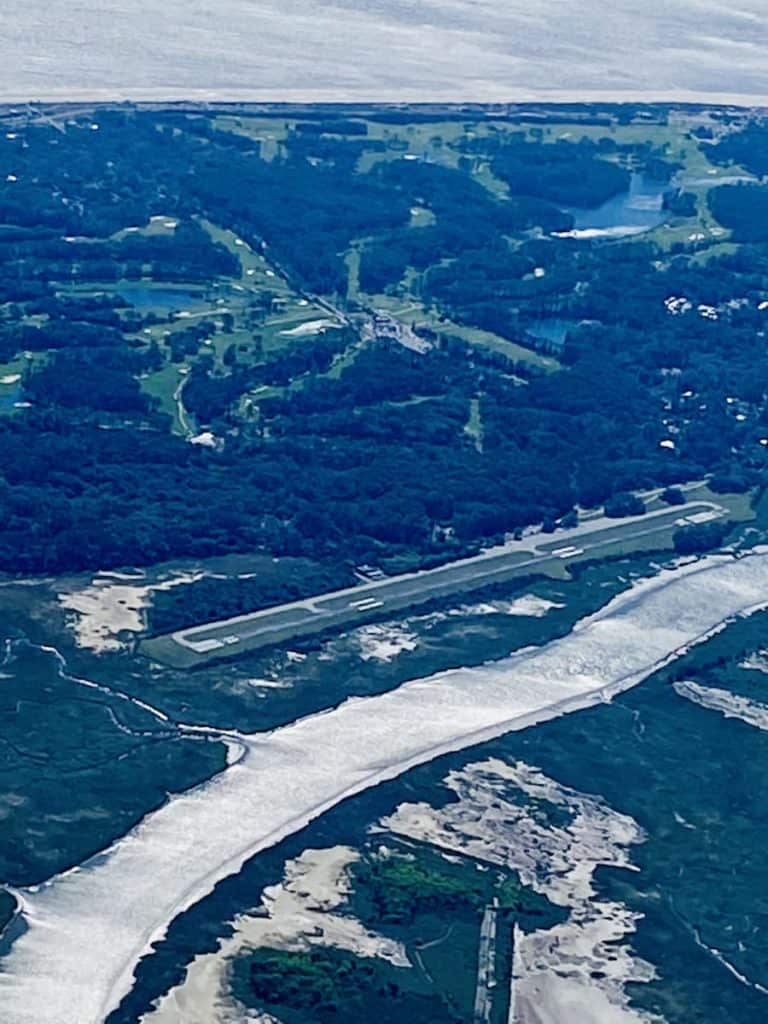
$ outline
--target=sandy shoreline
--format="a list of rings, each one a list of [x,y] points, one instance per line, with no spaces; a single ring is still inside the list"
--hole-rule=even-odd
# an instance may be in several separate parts
[[[393,104],[434,105],[550,104],[555,105],[589,103],[609,105],[623,103],[708,106],[730,106],[751,109],[768,109],[768,92],[746,93],[700,92],[693,90],[626,91],[616,90],[546,90],[507,88],[498,83],[491,82],[469,90],[460,84],[453,90],[369,89],[360,92],[339,88],[306,89],[256,88],[196,89],[156,86],[121,89],[101,88],[47,88],[20,92],[0,88],[0,107],[33,104],[95,104],[132,103],[169,104],[197,103],[318,104],[329,103],[355,105]]]
[[[258,851],[273,846],[344,799],[440,756],[605,700],[634,685],[693,645],[721,629],[727,620],[768,605],[768,549],[741,559],[712,557],[640,583],[582,622],[566,637],[479,668],[454,670],[412,681],[377,697],[351,699],[333,710],[306,718],[268,734],[244,737],[248,755],[217,778],[168,802],[94,861],[23,895],[27,930],[17,938],[1,967],[0,990],[4,1024],[100,1024],[130,989],[135,965],[165,933],[172,919],[198,901]]]

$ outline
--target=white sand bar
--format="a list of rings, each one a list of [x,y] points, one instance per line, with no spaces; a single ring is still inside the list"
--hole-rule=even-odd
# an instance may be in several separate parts
[[[247,858],[296,831],[339,801],[434,757],[599,702],[635,684],[732,617],[768,605],[768,548],[743,558],[712,557],[640,583],[579,624],[567,637],[482,667],[453,670],[410,682],[384,695],[349,700],[332,711],[317,714],[267,734],[247,737],[247,755],[212,781],[169,801],[92,863],[58,877],[36,891],[23,894],[27,930],[18,937],[0,967],[0,1004],[3,1024],[100,1024],[130,988],[136,963],[164,933],[171,919],[207,894],[219,880],[238,870]]]

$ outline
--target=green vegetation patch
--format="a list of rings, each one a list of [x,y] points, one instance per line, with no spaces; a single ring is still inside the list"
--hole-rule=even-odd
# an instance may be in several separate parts
[[[278,563],[259,564],[258,572],[245,574],[239,577],[206,576],[188,584],[155,593],[148,615],[150,635],[169,633],[184,627],[227,618],[353,585],[356,579],[348,567],[335,564],[324,564],[304,559],[286,559]]]
[[[401,1024],[404,1019],[433,1021],[437,1024],[461,1024],[466,1018],[457,1014],[443,999],[413,990],[412,972],[406,968],[395,968],[376,960],[359,958],[334,948],[314,946],[304,952],[262,948],[247,954],[235,963],[232,993],[246,1006],[275,1013],[288,1024],[305,1024],[308,1019],[323,1024],[334,1022],[357,1024],[362,1020],[375,1020],[379,1024]]]
[[[353,869],[354,884],[364,890],[371,907],[371,919],[380,922],[401,924],[411,922],[416,915],[438,910],[447,911],[458,909],[476,912],[481,910],[488,898],[489,886],[487,881],[468,872],[450,873],[411,855],[394,854],[386,856],[373,856],[362,859]]]

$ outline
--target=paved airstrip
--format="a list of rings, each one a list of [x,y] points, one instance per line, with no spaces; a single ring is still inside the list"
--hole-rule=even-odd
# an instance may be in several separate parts
[[[607,556],[623,548],[660,547],[665,532],[668,540],[676,527],[719,518],[727,513],[727,508],[710,501],[693,501],[672,509],[667,508],[618,521],[601,517],[588,520],[570,530],[559,531],[556,535],[540,533],[437,568],[378,580],[302,600],[152,638],[142,643],[142,652],[155,660],[180,668],[190,667],[289,641],[348,627],[446,597],[537,573],[561,571],[564,564]]]

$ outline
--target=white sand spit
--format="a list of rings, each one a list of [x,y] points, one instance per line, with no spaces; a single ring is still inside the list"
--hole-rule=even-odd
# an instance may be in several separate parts
[[[499,600],[486,602],[474,605],[465,605],[453,610],[448,614],[459,615],[505,614],[510,616],[531,617],[544,617],[550,610],[563,608],[565,604],[552,601],[534,594],[525,594],[510,601]]]
[[[680,681],[673,684],[677,694],[703,707],[720,712],[724,717],[736,719],[746,724],[764,731],[768,731],[768,704],[758,702],[723,689],[705,687],[691,681]]]
[[[344,903],[349,887],[347,869],[360,856],[353,848],[338,846],[330,849],[306,850],[295,860],[287,862],[283,882],[266,889],[258,913],[239,915],[233,923],[234,934],[221,942],[217,952],[198,956],[189,967],[184,981],[156,1003],[155,1008],[143,1016],[140,1024],[241,1024],[246,1011],[231,996],[228,985],[230,967],[233,959],[249,949],[264,947],[299,950],[314,944],[333,946],[363,957],[379,957],[399,966],[411,966],[400,943],[368,931],[355,917],[334,912]]]
[[[403,625],[395,624],[373,624],[359,628],[353,635],[359,644],[361,659],[365,661],[375,661],[389,662],[402,653],[415,650],[418,645],[418,637]]]
[[[120,650],[125,647],[124,634],[140,633],[145,628],[144,613],[150,603],[153,592],[166,590],[201,578],[205,574],[198,572],[176,573],[158,582],[148,582],[142,573],[133,576],[117,573],[100,573],[84,586],[60,592],[58,598],[61,606],[73,613],[72,624],[77,646],[90,649],[98,653]]]
[[[768,675],[768,651],[761,649],[749,655],[740,665],[741,668],[755,671],[759,671]]]

